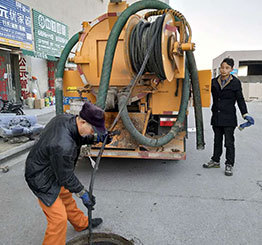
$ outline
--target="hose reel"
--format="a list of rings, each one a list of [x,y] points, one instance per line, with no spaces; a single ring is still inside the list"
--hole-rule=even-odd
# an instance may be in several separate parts
[[[136,76],[144,59],[147,48],[156,30],[159,30],[158,36],[154,45],[154,49],[146,66],[145,72],[154,73],[161,80],[167,80],[171,82],[176,78],[184,78],[180,108],[177,120],[176,122],[167,135],[156,139],[149,138],[138,132],[130,120],[127,109],[125,109],[121,114],[122,121],[129,132],[140,144],[150,146],[161,146],[166,144],[176,136],[182,127],[185,118],[189,96],[189,70],[186,68],[184,51],[193,50],[195,45],[190,43],[191,39],[191,29],[184,17],[182,22],[180,21],[176,21],[175,16],[177,15],[184,16],[177,11],[166,9],[163,10],[150,12],[145,16],[162,15],[153,22],[150,22],[145,19],[140,18],[136,15],[130,16],[127,26],[125,36],[125,61],[133,77]],[[121,108],[124,104],[125,99],[124,95],[119,94],[118,101]],[[187,40],[186,25],[190,31],[190,37]]]
[[[125,36],[125,61],[127,65],[132,76],[135,76],[138,72],[144,59],[146,51],[151,39],[155,32],[156,28],[160,25],[160,30],[157,39],[145,70],[145,72],[151,73],[155,73],[160,80],[165,80],[172,81],[176,73],[179,73],[178,68],[179,67],[178,60],[175,60],[172,54],[174,44],[177,40],[178,33],[174,16],[168,12],[156,18],[155,22],[150,22],[136,15],[131,16],[127,25]]]

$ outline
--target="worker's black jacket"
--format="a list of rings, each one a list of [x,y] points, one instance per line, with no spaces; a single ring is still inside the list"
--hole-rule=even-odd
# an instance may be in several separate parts
[[[72,115],[58,115],[51,120],[46,126],[40,137],[39,141],[34,145],[29,154],[26,161],[25,172],[25,178],[30,188],[33,192],[45,205],[50,206],[54,203],[60,191],[61,186],[63,186],[71,192],[76,193],[80,192],[84,187],[75,175],[74,172],[76,162],[80,152],[81,145],[86,144],[93,144],[93,136],[82,138],[78,132],[76,121],[76,116]]]
[[[213,99],[212,112],[211,125],[216,126],[233,126],[231,127],[237,126],[237,120],[235,104],[237,102],[239,108],[242,115],[247,114],[247,109],[245,101],[243,97],[241,83],[237,78],[231,75],[231,80],[230,78],[223,88],[221,85],[220,75],[212,80],[211,91]]]

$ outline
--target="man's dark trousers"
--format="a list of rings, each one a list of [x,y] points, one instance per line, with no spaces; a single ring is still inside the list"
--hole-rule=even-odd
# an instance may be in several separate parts
[[[217,126],[213,126],[214,136],[214,144],[213,155],[211,159],[216,162],[220,162],[220,158],[222,154],[223,135],[225,135],[226,159],[226,160],[225,164],[229,164],[233,166],[234,166],[235,155],[234,138],[234,133],[235,127],[229,127]]]

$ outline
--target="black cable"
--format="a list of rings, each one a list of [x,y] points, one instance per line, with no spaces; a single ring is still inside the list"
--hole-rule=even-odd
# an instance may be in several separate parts
[[[161,36],[162,38],[162,27],[164,20],[165,14],[155,19],[157,20],[152,23],[142,20],[134,27],[131,33],[129,43],[129,55],[131,60],[131,64],[134,71],[138,73],[140,69],[145,58],[146,53],[153,37],[155,33],[157,36],[151,53],[147,64],[145,68],[144,73],[148,72],[156,74],[160,80],[165,80],[166,78],[163,66],[162,55],[161,48],[162,50],[162,44],[161,46],[162,41]]]

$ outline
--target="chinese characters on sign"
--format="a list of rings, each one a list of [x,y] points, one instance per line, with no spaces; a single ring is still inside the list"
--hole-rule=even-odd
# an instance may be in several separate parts
[[[29,93],[28,82],[26,66],[26,60],[22,55],[19,60],[20,76],[21,91],[21,95],[25,100],[28,97]]]
[[[0,43],[12,46],[17,46],[26,49],[33,49],[32,39],[31,18],[30,11],[30,7],[23,4],[14,0],[0,0]]]
[[[7,96],[7,76],[5,76],[6,72],[5,56],[4,58],[4,56],[0,56],[0,95],[2,99],[6,100],[8,99]]]
[[[49,17],[48,17],[41,13],[33,9],[33,19],[35,43],[35,50],[51,56],[60,57],[62,51],[68,40],[68,26]]]

